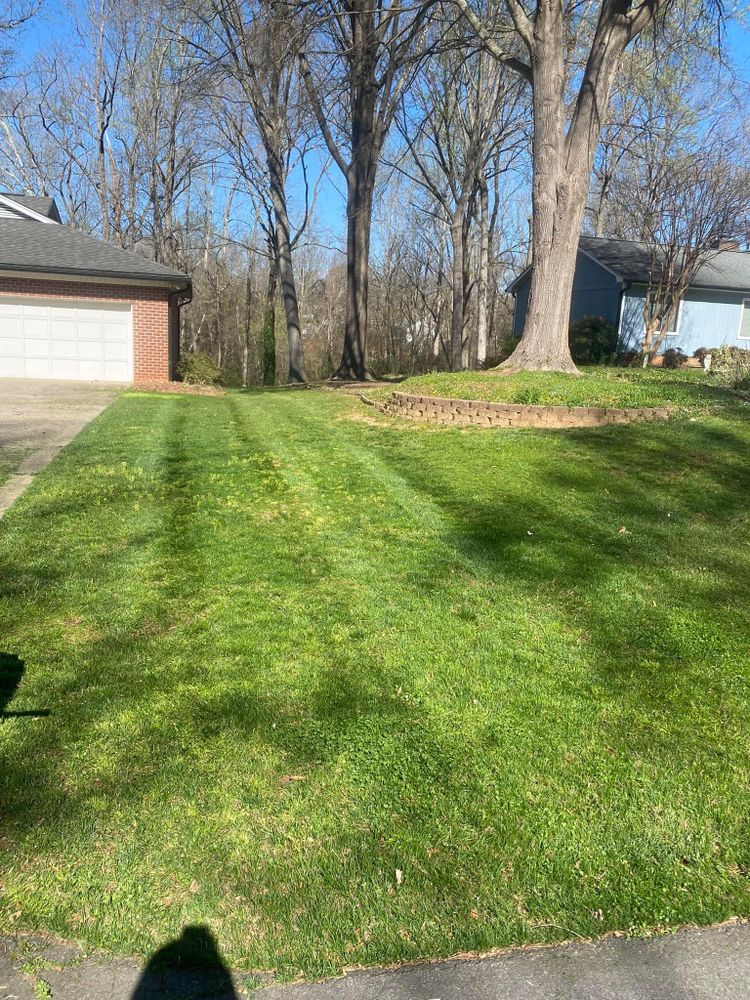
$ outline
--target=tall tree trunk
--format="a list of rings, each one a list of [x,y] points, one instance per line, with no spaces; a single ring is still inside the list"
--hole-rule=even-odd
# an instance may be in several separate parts
[[[275,334],[276,300],[278,277],[278,266],[274,253],[269,256],[269,271],[261,332],[263,367],[263,385],[274,385],[276,376],[276,353]]]
[[[561,2],[539,3],[532,20],[516,5],[515,18],[523,27],[531,58],[533,129],[532,157],[533,167],[532,196],[533,219],[531,288],[523,334],[517,347],[502,367],[577,372],[570,353],[568,338],[569,317],[579,238],[593,164],[614,77],[626,44],[653,13],[653,5],[644,3],[631,12],[615,10],[618,5],[627,8],[630,4],[603,4],[569,125],[565,97],[565,13]]]
[[[479,180],[480,210],[479,218],[480,234],[478,272],[477,339],[477,366],[480,370],[486,363],[488,331],[489,244],[489,199],[486,179],[483,175]]]
[[[581,182],[566,170],[565,108],[561,97],[564,91],[563,6],[552,3],[547,6],[547,16],[535,23],[535,42],[533,56],[534,85],[532,95],[533,114],[532,253],[531,285],[523,335],[513,354],[504,363],[504,367],[576,372],[568,344],[569,314],[579,234],[585,202],[575,197]],[[555,44],[547,37],[537,37],[542,31],[554,38]]]
[[[244,322],[244,332],[242,352],[242,383],[243,387],[247,387],[249,383],[249,361],[251,337],[251,315],[252,293],[252,272],[250,267],[248,266],[246,277],[245,311]]]
[[[468,322],[470,307],[471,281],[470,268],[469,234],[472,212],[468,207],[464,213],[462,233],[463,247],[462,255],[463,259],[463,306],[462,325],[463,329],[461,363],[463,369],[470,369],[472,362],[472,331]]]
[[[452,296],[450,349],[450,371],[460,371],[464,367],[463,350],[463,340],[465,309],[465,256],[464,221],[465,207],[460,200],[456,205],[450,224],[450,233],[453,259],[452,260],[451,282]]]
[[[289,365],[287,382],[292,383],[302,383],[306,382],[304,366],[304,353],[297,293],[292,260],[290,229],[287,207],[283,165],[279,156],[269,152],[268,159],[271,195],[276,225],[276,234],[279,276],[287,329]]]
[[[372,378],[367,363],[367,330],[369,253],[372,213],[372,183],[369,176],[368,164],[360,161],[365,158],[355,156],[347,180],[347,284],[344,341],[341,363],[334,377],[338,379],[368,380]]]

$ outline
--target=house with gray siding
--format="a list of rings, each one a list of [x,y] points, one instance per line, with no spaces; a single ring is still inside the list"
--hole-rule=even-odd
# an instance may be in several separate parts
[[[638,350],[644,337],[643,309],[651,265],[651,247],[638,242],[582,236],[580,240],[570,313],[571,324],[585,316],[602,316],[618,328],[618,351]],[[689,356],[700,347],[710,348],[725,344],[750,349],[750,254],[734,249],[722,249],[703,265],[680,304],[673,330],[665,338],[661,349],[678,348]],[[515,297],[513,332],[517,337],[522,333],[527,309],[531,272],[528,266],[507,288]]]

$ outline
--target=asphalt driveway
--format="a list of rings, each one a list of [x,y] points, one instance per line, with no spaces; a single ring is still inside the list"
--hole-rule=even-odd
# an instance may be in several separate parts
[[[0,379],[0,518],[27,487],[35,474],[43,469],[59,451],[92,419],[111,403],[122,390],[123,386],[104,383],[90,383],[17,379]]]
[[[263,980],[243,973],[232,975],[215,952],[204,966],[147,964],[81,952],[76,945],[41,938],[0,936],[0,1000],[30,1000],[45,995],[60,1000],[248,1000],[420,1000],[750,1000],[750,925],[732,924],[702,930],[692,929],[648,940],[616,938],[513,951],[486,958],[407,965],[396,968],[355,971],[342,978],[326,982],[255,989]],[[177,956],[179,941],[160,951]],[[204,928],[191,928],[194,934],[206,933]]]

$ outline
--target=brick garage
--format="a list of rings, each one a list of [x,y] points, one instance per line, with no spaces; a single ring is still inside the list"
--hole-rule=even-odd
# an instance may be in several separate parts
[[[0,195],[0,377],[20,377],[160,383],[173,379],[179,351],[179,308],[190,296],[190,282],[186,274],[63,225],[52,199]]]
[[[102,284],[46,279],[32,279],[0,277],[0,295],[27,296],[36,299],[58,299],[62,301],[98,301],[128,304],[132,307],[133,351],[133,383],[169,381],[173,377],[178,345],[174,341],[179,333],[176,323],[176,305],[170,302],[170,290],[131,285]]]

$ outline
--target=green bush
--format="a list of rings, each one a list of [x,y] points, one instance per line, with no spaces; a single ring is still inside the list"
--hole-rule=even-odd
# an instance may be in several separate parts
[[[616,366],[625,368],[642,367],[642,355],[640,351],[631,349],[617,353],[614,360]]]
[[[572,357],[576,364],[588,365],[593,364],[600,364],[611,360],[616,351],[617,343],[617,327],[602,316],[585,316],[570,325],[569,340]]]
[[[743,348],[724,344],[710,351],[712,358],[711,372],[718,383],[727,388],[744,392],[750,390],[750,351]]]
[[[221,380],[221,372],[213,360],[207,353],[197,352],[188,352],[183,355],[177,365],[177,377],[186,384],[201,385],[215,385]]]
[[[677,369],[683,366],[688,359],[686,354],[678,348],[668,348],[663,355],[662,367],[666,369]]]

